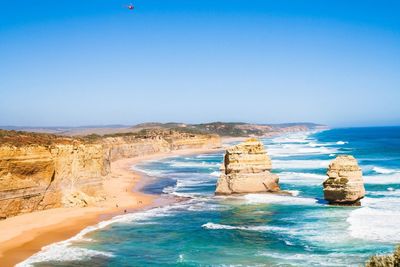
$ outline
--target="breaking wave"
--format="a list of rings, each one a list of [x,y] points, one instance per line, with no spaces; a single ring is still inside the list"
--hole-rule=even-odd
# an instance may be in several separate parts
[[[284,169],[321,169],[321,168],[325,169],[327,168],[329,164],[329,160],[272,160],[272,162],[273,168]]]
[[[310,144],[293,144],[273,145],[267,146],[267,150],[268,152],[271,156],[280,157],[285,157],[305,155],[319,155],[337,153],[337,149],[323,146],[318,146],[312,143],[308,143]]]
[[[400,171],[396,169],[392,169],[380,167],[373,167],[372,169],[375,173],[384,174],[389,174],[396,173],[400,172]]]
[[[349,142],[341,141],[337,141],[336,144],[339,145],[343,145],[348,143]]]
[[[368,184],[396,184],[400,183],[400,174],[398,173],[394,173],[390,174],[374,175],[368,175],[363,177],[365,183]]]
[[[319,184],[324,181],[327,177],[326,175],[312,173],[294,172],[281,172],[280,174],[279,172],[280,182],[287,183],[313,184]]]
[[[351,212],[347,220],[350,225],[348,229],[351,235],[356,238],[363,239],[376,242],[391,243],[395,244],[400,242],[400,211],[393,205],[394,209],[386,209],[383,207],[370,207],[366,206],[355,210]],[[385,204],[390,205],[389,202]]]
[[[279,203],[283,204],[300,205],[312,205],[316,204],[319,200],[312,198],[307,198],[303,197],[289,196],[274,194],[246,194],[248,195],[241,196],[237,198],[242,199],[248,204],[258,204]]]
[[[205,168],[215,168],[220,166],[220,163],[210,162],[202,161],[198,162],[194,161],[187,162],[177,161],[167,161],[165,162],[171,165],[171,167],[180,168],[180,167]]]
[[[215,171],[209,174],[212,176],[217,177],[221,176],[220,175],[220,171]]]
[[[209,222],[207,223],[202,225],[203,228],[213,230],[237,230],[254,231],[258,231],[262,232],[267,231],[281,231],[286,229],[281,227],[267,226],[235,226],[220,224]]]

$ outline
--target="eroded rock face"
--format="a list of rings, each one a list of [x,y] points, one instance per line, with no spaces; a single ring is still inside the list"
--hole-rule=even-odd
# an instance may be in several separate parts
[[[399,267],[400,265],[400,245],[399,247],[398,245],[393,254],[385,255],[377,255],[373,256],[367,261],[366,266],[367,267]]]
[[[358,165],[357,160],[353,156],[347,155],[340,155],[334,160],[330,164],[327,172],[328,178],[323,184],[324,197],[330,204],[337,205],[360,205],[360,200],[365,196],[365,191],[361,168]]]
[[[4,218],[22,213],[64,206],[64,200],[74,194],[100,195],[103,181],[107,174],[108,167],[106,162],[103,157],[103,149],[101,145],[93,144],[62,144],[49,147],[40,145],[31,145],[19,147],[11,146],[0,146],[0,218]]]
[[[271,173],[271,161],[264,148],[263,144],[256,139],[248,139],[247,141],[227,149],[221,169],[221,176],[219,178],[215,194],[222,195],[249,193],[275,192],[280,190],[278,183],[279,179],[277,175]]]
[[[215,135],[197,135],[172,133],[166,136],[160,135],[151,136],[151,137],[143,139],[137,139],[134,137],[127,136],[123,137],[109,137],[102,140],[103,148],[104,146],[105,157],[109,158],[110,161],[114,161],[123,158],[132,158],[140,156],[173,151],[183,149],[204,149],[220,147],[221,143],[220,137]]]

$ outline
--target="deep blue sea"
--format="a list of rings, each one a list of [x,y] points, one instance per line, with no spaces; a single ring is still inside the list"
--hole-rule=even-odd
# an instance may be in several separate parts
[[[144,192],[188,197],[192,199],[159,208],[119,216],[84,230],[74,238],[49,246],[20,265],[49,266],[360,266],[372,254],[390,252],[400,240],[400,127],[382,127],[378,128],[360,128],[336,129],[319,132],[292,133],[270,139],[262,139],[273,162],[273,171],[279,175],[281,188],[292,192],[294,196],[285,196],[262,194],[251,194],[233,197],[215,197],[214,192],[223,154],[206,154],[168,158],[160,161],[151,161],[133,167],[159,179],[145,187]],[[355,156],[363,170],[367,194],[360,207],[340,207],[328,206],[323,200],[322,183],[326,177],[326,170],[329,163],[337,154],[350,154]]]

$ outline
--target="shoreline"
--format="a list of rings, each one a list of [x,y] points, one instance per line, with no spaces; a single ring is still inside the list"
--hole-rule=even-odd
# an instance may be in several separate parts
[[[165,205],[179,200],[159,195],[146,194],[140,191],[142,188],[152,182],[148,175],[132,168],[134,166],[140,163],[150,160],[160,160],[166,158],[177,156],[219,152],[223,151],[230,143],[243,141],[250,137],[221,137],[222,146],[218,148],[205,148],[183,149],[168,152],[158,153],[131,158],[120,159],[112,162],[110,175],[104,182],[105,193],[108,199],[95,206],[64,208],[57,208],[23,214],[0,221],[0,260],[2,267],[13,266],[25,260],[41,250],[45,246],[68,239],[76,235],[85,228],[118,215],[135,212]],[[260,138],[271,138],[271,136],[264,136]],[[280,134],[273,134],[274,137]],[[43,222],[43,217],[47,218]],[[32,222],[27,224],[27,221]]]
[[[23,214],[0,221],[0,260],[2,267],[13,266],[18,263],[23,261],[41,250],[44,246],[71,238],[77,234],[86,227],[111,218],[117,215],[134,212],[146,209],[165,205],[176,200],[158,195],[152,195],[143,193],[139,191],[151,181],[146,174],[140,172],[132,169],[133,166],[148,160],[159,160],[165,158],[177,156],[217,152],[223,150],[223,148],[195,149],[184,149],[163,153],[159,153],[132,158],[127,158],[118,160],[112,163],[110,176],[104,183],[105,194],[108,198],[97,206],[85,207],[57,208]],[[45,216],[46,220],[42,220]]]

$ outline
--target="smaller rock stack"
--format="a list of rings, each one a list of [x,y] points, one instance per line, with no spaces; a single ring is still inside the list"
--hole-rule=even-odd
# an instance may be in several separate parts
[[[219,178],[215,194],[222,195],[249,193],[275,192],[280,190],[278,183],[279,179],[277,175],[271,173],[271,161],[265,150],[263,145],[259,140],[252,138],[242,143],[227,149],[221,169],[221,176]]]
[[[361,168],[358,165],[357,160],[353,156],[347,155],[340,155],[334,160],[330,164],[327,172],[328,178],[323,184],[324,197],[331,205],[347,205],[356,206],[360,205],[360,200],[365,196],[365,191]]]

